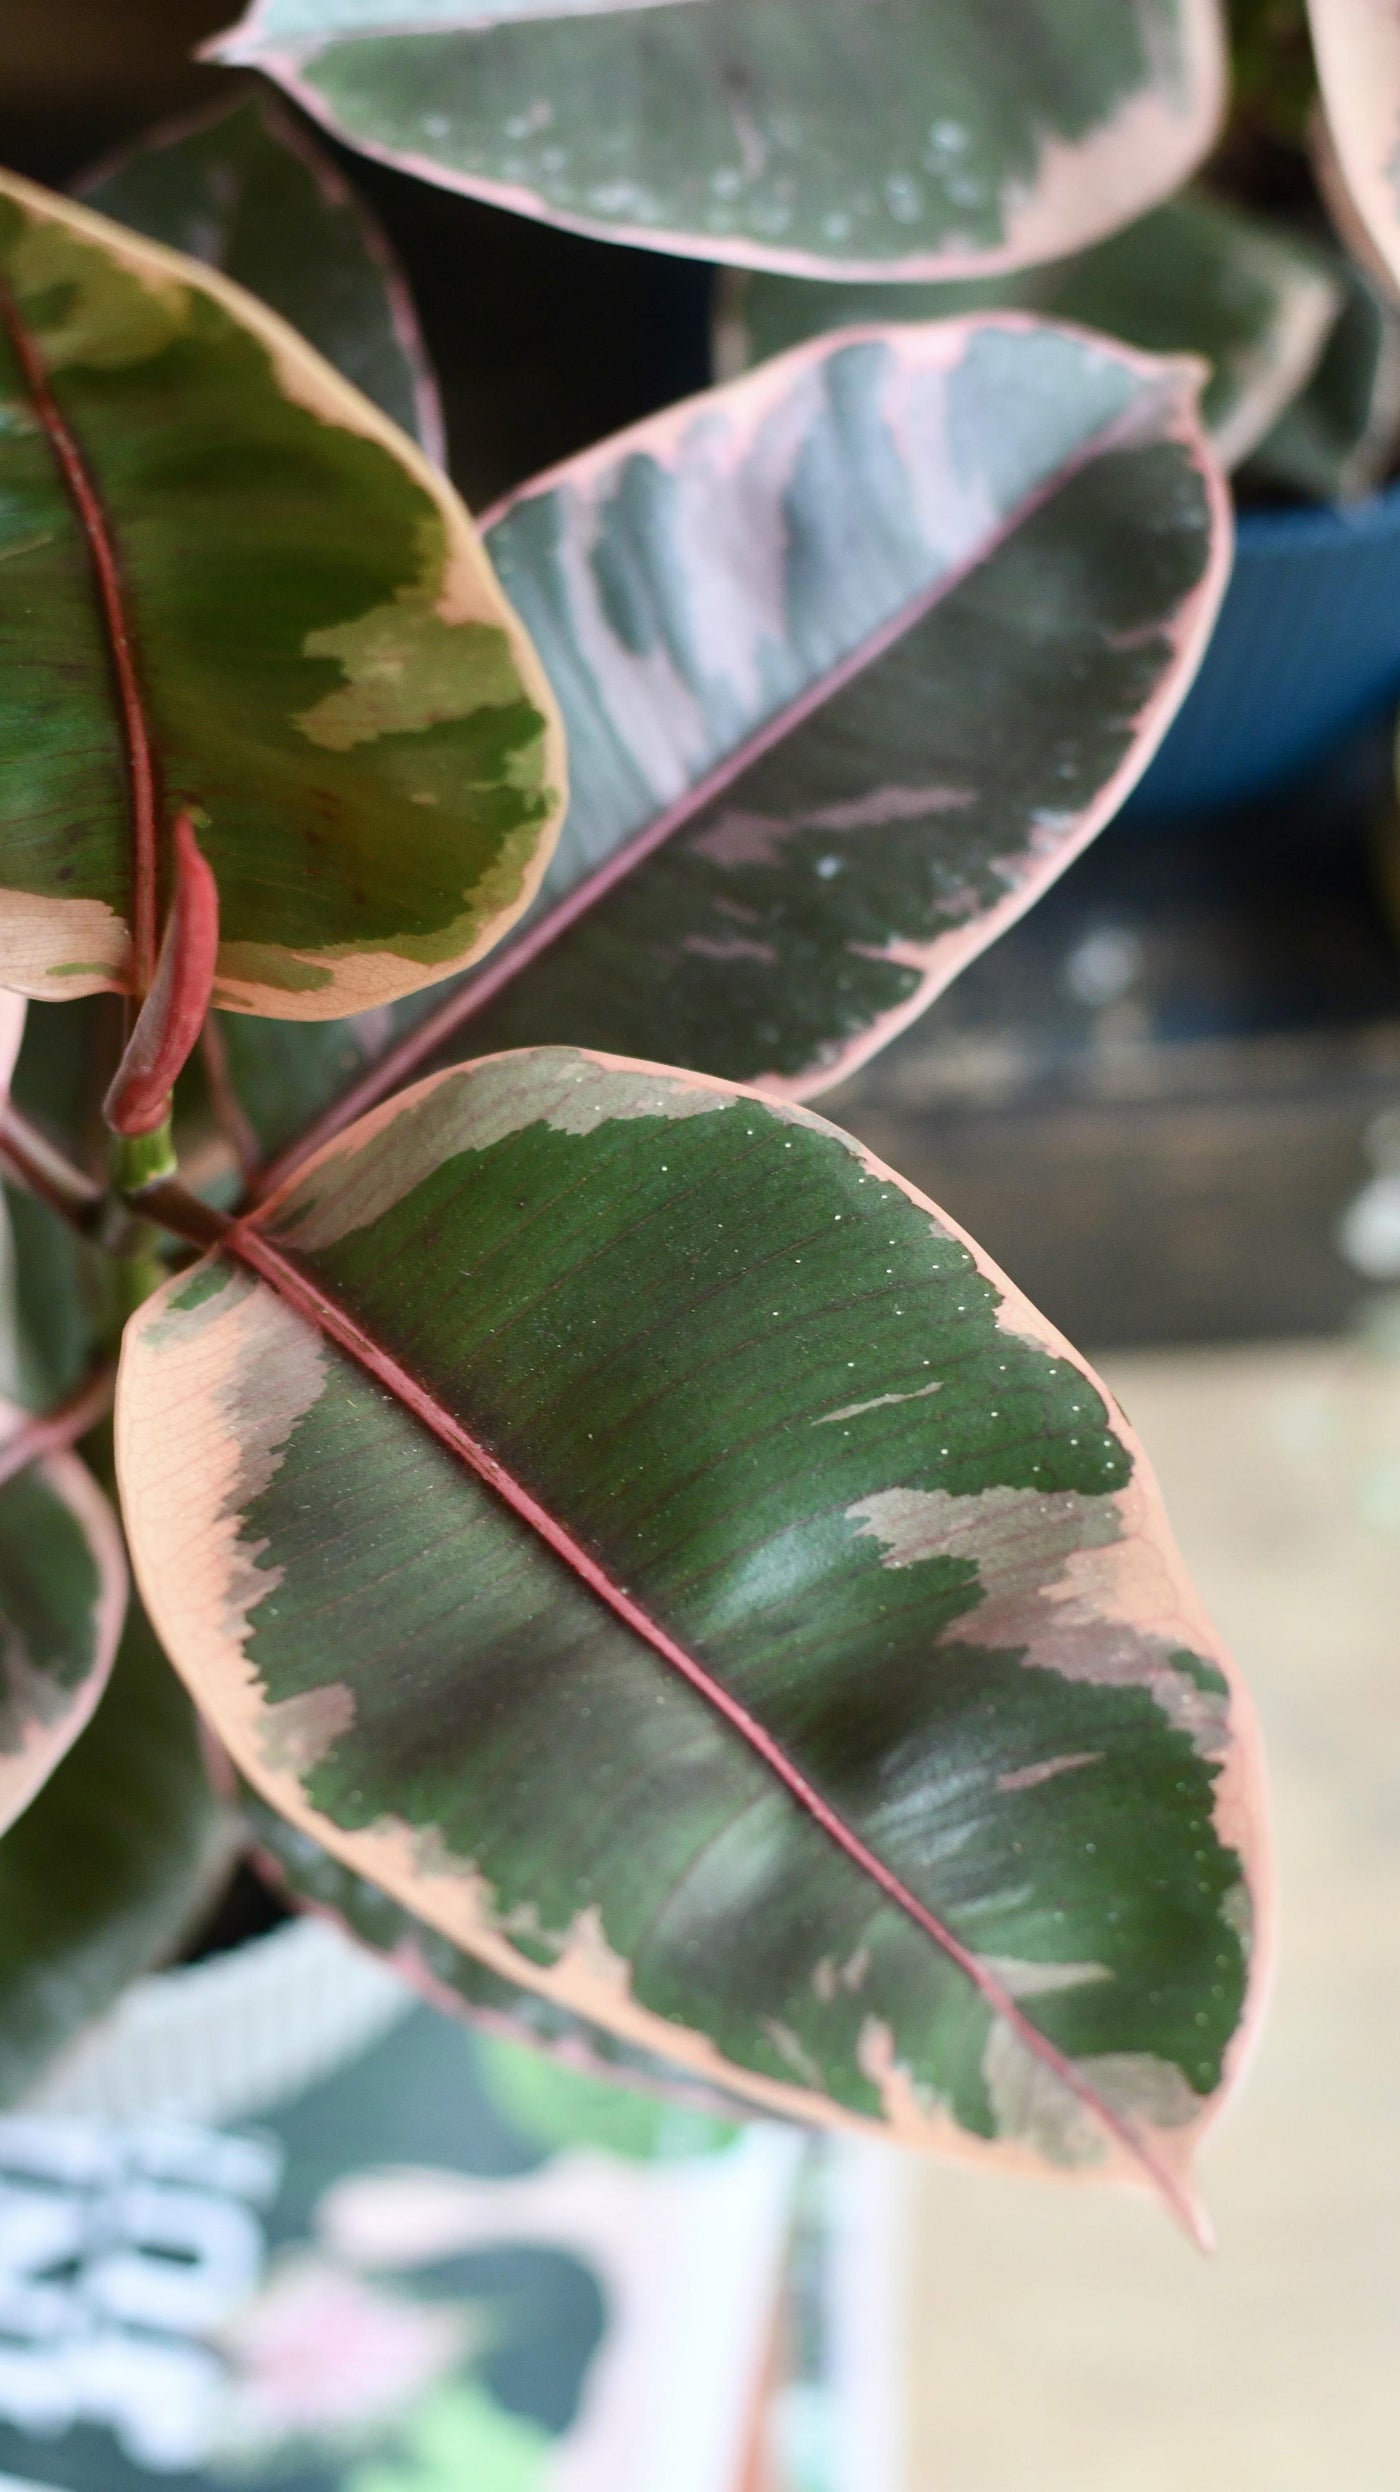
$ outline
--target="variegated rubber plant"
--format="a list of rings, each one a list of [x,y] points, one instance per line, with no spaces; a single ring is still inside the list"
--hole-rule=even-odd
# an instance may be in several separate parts
[[[442,473],[434,392],[399,272],[339,177],[282,109],[243,95],[202,122],[152,136],[71,200],[0,181],[0,978],[8,992],[0,1623],[0,2081],[12,2096],[127,1977],[171,1948],[242,1830],[285,1884],[469,2013],[647,2078],[1007,2164],[1151,2182],[1195,2228],[1191,2152],[1237,2072],[1257,2003],[1270,1904],[1249,1705],[1175,1553],[1144,1453],[1105,1387],[954,1221],[805,1104],[912,1018],[1107,822],[1151,757],[1203,650],[1228,565],[1228,497],[1198,406],[1206,372],[1018,306],[860,325],[807,341],[537,478],[475,527]],[[872,97],[950,94],[938,181],[892,170],[877,205],[817,145],[859,12],[708,1],[618,15],[475,10],[357,0],[261,0],[236,42],[365,143],[396,150],[443,126],[438,172],[690,243],[769,232],[763,255],[930,276],[1092,238],[1167,187],[1209,135],[1220,62],[1208,0],[1031,10],[1052,91],[982,95],[986,7],[895,18]],[[721,116],[699,88],[692,157],[632,161],[650,97],[686,63],[708,79],[722,38],[748,63]],[[637,97],[608,160],[570,64]],[[802,77],[792,148],[822,175],[786,172],[766,99]],[[567,132],[535,103],[544,69],[580,107]],[[752,151],[757,191],[720,183],[722,147]]]
[[[722,369],[861,318],[933,318],[993,304],[1057,311],[1156,350],[1202,352],[1216,366],[1206,408],[1224,460],[1266,489],[1337,499],[1370,491],[1400,451],[1400,22],[1389,0],[787,0],[252,0],[240,22],[206,47],[210,59],[260,69],[340,139],[420,177],[568,227],[727,264],[717,349]],[[1310,147],[1340,241],[1331,245],[1304,217],[1258,216],[1236,195],[1182,190],[1222,133]]]

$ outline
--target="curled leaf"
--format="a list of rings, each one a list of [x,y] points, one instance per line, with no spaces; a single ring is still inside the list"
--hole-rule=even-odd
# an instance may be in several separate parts
[[[158,1128],[168,1116],[173,1085],[200,1036],[209,1007],[217,958],[219,929],[218,892],[213,873],[201,854],[189,814],[182,814],[175,828],[174,891],[151,990],[145,999],[105,1101],[104,1113],[114,1132],[138,1136]]]
[[[68,1450],[52,1450],[98,1416],[81,1395],[73,1426],[52,1431],[11,1406],[0,1412],[0,1724],[0,1833],[26,1810],[89,1720],[106,1683],[121,1632],[127,1597],[127,1578],[120,1533],[107,1500],[82,1461]]]

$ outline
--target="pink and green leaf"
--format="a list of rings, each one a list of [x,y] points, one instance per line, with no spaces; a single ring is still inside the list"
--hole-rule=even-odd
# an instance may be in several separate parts
[[[811,1113],[698,1077],[548,1048],[448,1071],[382,1108],[328,1148],[216,1253],[147,1303],[128,1330],[117,1409],[122,1495],[138,1576],[170,1655],[247,1778],[295,1827],[502,1977],[775,2110],[881,2127],[907,2142],[1103,2175],[1148,2175],[1183,2207],[1191,2148],[1231,2080],[1247,2025],[1257,1922],[1267,1906],[1255,1747],[1247,1706],[1177,1560],[1140,1447],[1085,1365],[938,1210]]]
[[[753,2106],[721,2091],[539,1992],[512,1982],[401,1905],[251,1793],[244,1792],[244,1817],[259,1865],[300,1906],[338,1921],[359,1943],[379,1955],[442,2012],[465,2020],[486,2034],[545,2053],[570,2070],[645,2090],[707,2116],[728,2120],[752,2116]]]
[[[1309,0],[1309,19],[1330,147],[1326,186],[1341,193],[1336,203],[1359,223],[1361,247],[1367,246],[1393,287],[1400,287],[1400,17],[1390,0]]]
[[[1392,287],[1375,282],[1358,264],[1338,261],[1345,284],[1345,302],[1308,386],[1288,405],[1258,445],[1244,471],[1244,483],[1276,494],[1279,489],[1332,505],[1356,500],[1378,491],[1392,471],[1400,441],[1400,304]]]
[[[256,90],[225,99],[196,117],[150,131],[78,185],[86,204],[150,238],[220,270],[286,319],[317,351],[442,465],[443,425],[438,397],[405,278],[380,227],[349,189],[334,161],[268,93]]]
[[[0,1407],[0,1835],[28,1808],[86,1725],[102,1693],[115,1655],[126,1608],[127,1577],[120,1533],[109,1503],[81,1459],[62,1444],[78,1428],[50,1427],[10,1404]],[[85,1414],[92,1423],[101,1413],[96,1406]]]
[[[1171,194],[1209,149],[1220,116],[1225,68],[1217,0],[1023,0],[1011,32],[1002,0],[941,0],[872,9],[868,0],[692,0],[690,5],[512,0],[255,0],[239,24],[208,47],[210,57],[264,70],[338,137],[413,174],[567,227],[701,258],[812,274],[942,278],[1026,265],[1077,249]]]
[[[0,709],[0,984],[59,1001],[111,987],[143,997],[154,973],[177,815],[188,810],[218,885],[221,926],[216,993],[232,1009],[305,1021],[381,1003],[430,983],[489,947],[530,902],[551,845],[562,796],[562,745],[547,685],[460,502],[421,452],[278,318],[222,275],[11,175],[0,176],[0,656],[23,697]]]
[[[1076,257],[976,284],[887,286],[822,284],[763,273],[736,272],[722,291],[716,334],[716,362],[728,375],[819,335],[871,320],[940,320],[992,305],[1016,307],[1099,331],[1154,354],[1198,356],[1210,365],[1200,409],[1216,455],[1227,468],[1238,466],[1307,383],[1345,299],[1345,272],[1326,251],[1280,224],[1201,191],[1189,191]]]
[[[0,1838],[0,2105],[23,2102],[47,2067],[139,1977],[170,1958],[212,1900],[232,1860],[233,1830],[209,1791],[197,1716],[134,1601],[111,1676],[93,1717],[26,1812]]]
[[[1212,623],[1230,555],[1227,495],[1196,417],[1198,372],[1011,312],[922,327],[874,327],[815,343],[633,428],[522,490],[488,524],[488,548],[552,678],[569,734],[573,799],[535,915],[485,974],[464,979],[424,1012],[359,1026],[318,1033],[317,1060],[265,1025],[229,1031],[230,1065],[254,1124],[274,1150],[347,1085],[351,1113],[428,1066],[518,1044],[577,1043],[673,1062],[802,1097],[833,1084],[903,1027],[1049,884],[1120,806],[1187,689]]]

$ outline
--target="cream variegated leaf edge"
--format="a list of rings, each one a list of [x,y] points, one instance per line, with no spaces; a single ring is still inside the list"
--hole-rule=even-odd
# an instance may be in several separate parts
[[[49,1452],[0,1484],[0,1835],[27,1809],[87,1724],[107,1684],[126,1616],[128,1581],[122,1536],[110,1503],[83,1461],[70,1451]],[[28,1413],[0,1400],[0,1453],[28,1425]],[[52,1593],[55,1608],[46,1624],[48,1650],[33,1650],[34,1607]],[[21,1595],[11,1576],[7,1556],[32,1576]],[[91,1586],[77,1582],[77,1561],[91,1568]],[[4,1544],[13,1530],[18,1544],[7,1554]],[[47,1543],[56,1526],[60,1542]]]
[[[1322,182],[1344,231],[1355,221],[1361,253],[1383,272],[1393,290],[1400,291],[1400,13],[1390,0],[1308,0],[1310,26],[1325,115],[1319,166]]]
[[[980,1618],[960,1632],[986,1653],[982,1669],[1007,1648],[1021,1648],[1032,1710],[1051,1678],[1111,1714],[1128,1689],[1140,1689],[1178,1737],[1206,1761],[1213,1790],[1211,1839],[1222,1862],[1237,1856],[1249,1903],[1243,1923],[1227,1888],[1216,1943],[1228,1947],[1252,1921],[1252,1976],[1245,2004],[1224,2045],[1223,2079],[1194,2092],[1168,2060],[1109,2046],[1080,2061],[1079,2074],[1110,2119],[1105,2131],[1065,2079],[1064,2065],[1047,2065],[1026,2042],[1026,2018],[1101,1977],[1068,1938],[1073,1964],[1037,1961],[990,1948],[983,1965],[1003,2004],[992,2016],[982,2073],[997,2110],[993,2135],[975,2135],[940,2102],[926,2069],[904,2063],[897,2031],[872,2011],[860,2023],[860,2074],[816,2082],[816,2066],[773,2008],[768,2030],[780,2036],[788,2071],[775,2070],[769,2045],[719,2047],[705,2023],[661,2013],[637,1989],[612,1916],[651,1891],[638,1830],[628,1851],[625,1887],[580,1909],[541,1952],[541,1921],[495,1893],[491,1864],[464,1853],[415,1807],[411,1820],[374,1792],[375,1763],[358,1768],[352,1816],[342,1822],[308,1793],[350,1741],[367,1758],[362,1707],[378,1701],[341,1637],[319,1663],[303,1642],[297,1646],[300,1694],[287,1695],[285,1677],[271,1689],[244,1647],[267,1627],[282,1638],[324,1559],[307,1579],[268,1521],[279,1499],[292,1498],[304,1519],[310,1510],[287,1468],[299,1432],[325,1404],[325,1427],[342,1388],[355,1397],[364,1383],[291,1307],[245,1275],[211,1264],[192,1282],[176,1281],[143,1309],[128,1334],[119,1402],[120,1463],[137,1573],[171,1655],[239,1767],[270,1804],[335,1857],[504,1977],[772,2110],[828,2121],[873,2122],[908,2144],[958,2152],[1028,2170],[1048,2164],[1105,2177],[1142,2179],[1142,2160],[1179,2204],[1187,2204],[1186,2174],[1195,2144],[1237,2071],[1257,2010],[1260,1970],[1268,1955],[1269,1896],[1257,1742],[1248,1703],[1175,1553],[1143,1451],[1088,1367],[944,1214],[852,1141],[809,1112],[713,1081],[561,1049],[497,1058],[432,1078],[370,1116],[320,1155],[258,1219],[263,1233],[283,1240],[319,1287],[337,1289],[363,1324],[367,1302],[347,1291],[342,1274],[352,1268],[363,1278],[366,1241],[381,1221],[393,1222],[420,1186],[432,1195],[433,1239],[453,1264],[470,1249],[454,1225],[449,1247],[442,1227],[458,1201],[433,1183],[448,1161],[462,1152],[483,1171],[496,1154],[513,1204],[525,1202],[511,1153],[533,1148],[535,1135],[570,1137],[580,1163],[596,1141],[621,1155],[616,1179],[633,1228],[642,1229],[636,1188],[645,1183],[668,1219],[670,1184],[689,1202],[697,1189],[681,1179],[705,1165],[716,1138],[762,1135],[762,1148],[804,1155],[779,1164],[796,1185],[809,1151],[854,1205],[853,1187],[871,1185],[869,1236],[846,1230],[853,1271],[884,1251],[883,1227],[896,1227],[901,1261],[912,1237],[953,1256],[958,1290],[983,1292],[995,1311],[991,1347],[1003,1353],[1002,1375],[1024,1362],[1062,1387],[1070,1410],[1101,1408],[1123,1485],[1101,1504],[1072,1490],[1042,1494],[995,1487],[953,1496],[918,1484],[919,1471],[938,1473],[938,1443],[963,1425],[938,1377],[915,1390],[891,1384],[887,1355],[859,1351],[873,1321],[869,1294],[838,1320],[857,1356],[840,1363],[850,1401],[807,1417],[800,1450],[783,1446],[776,1460],[797,1463],[802,1495],[822,1495],[822,1453],[844,1465],[853,1428],[877,1429],[870,1494],[841,1493],[863,1566],[878,1549],[878,1570],[871,1579],[878,1604],[888,1569],[900,1579],[900,1598],[927,1559],[974,1564],[982,1586]],[[999,1793],[1031,1796],[1042,1785],[1089,1787],[1081,1769],[1097,1762],[1093,1743],[1079,1738],[1073,1754],[1025,1753],[997,1785]],[[669,1366],[666,1390],[679,1396],[669,1434],[683,1450],[704,1425],[704,1393],[718,1390],[714,1363],[685,1424],[686,1389]],[[409,1308],[426,1283],[402,1238],[392,1303]],[[861,1706],[859,1653],[854,1646],[831,1683],[841,1707]],[[635,1313],[636,1280],[597,1337],[605,1374],[613,1341]],[[832,1276],[809,1246],[810,1280],[789,1274],[781,1290],[821,1290],[821,1303],[832,1310]],[[541,1782],[531,1814],[547,1876],[555,1807]],[[772,1253],[753,1280],[754,1314],[771,1312],[759,1299],[781,1295]],[[458,1703],[468,1703],[476,1662],[472,1646],[456,1640]],[[694,1252],[697,1290],[713,1262],[726,1273],[723,1242],[712,1237]],[[545,1595],[582,1673],[585,1634],[564,1619],[556,1593]],[[814,1997],[829,2004],[841,1991],[836,1972],[813,1967]],[[577,1340],[578,1313],[555,1300],[560,1342]],[[820,1845],[802,1855],[808,1873],[825,1880],[833,1866]],[[905,1485],[882,1490],[872,1483],[889,1475],[891,1428]],[[450,1313],[435,1304],[420,1320],[449,1342]],[[803,1669],[837,1665],[812,1661],[811,1641],[821,1610],[808,1606]],[[1001,1877],[1042,1874],[1034,1860],[1014,1863],[1007,1854]],[[634,1552],[633,1591],[646,1596],[647,1558]],[[878,2098],[872,2113],[849,2099],[862,2081]],[[420,1339],[414,1343],[414,1371],[421,1379],[432,1367]],[[438,1524],[434,1546],[444,1557],[458,1535]],[[544,1676],[530,1699],[533,1713],[552,1702]],[[1135,1861],[1119,1864],[1123,1896],[1131,1895]],[[926,1274],[934,1303],[952,1320],[943,1289]],[[463,1533],[469,1528],[464,1502],[478,1491],[462,1469]],[[553,1633],[542,1612],[531,1631],[537,1642]],[[1185,1852],[1173,1876],[1199,1877]],[[589,1761],[577,1751],[571,1772],[581,1783]],[[1152,2012],[1141,1996],[1131,2013],[1150,2025]],[[910,1354],[908,1334],[901,1330],[898,1375]],[[1054,1440],[1071,1466],[1089,1459]],[[566,1374],[554,1384],[555,1394],[577,1395]],[[818,1403],[832,1397],[826,1381],[812,1387]],[[983,1427],[979,1396],[966,1424]],[[1089,1397],[1068,1404],[1077,1378]],[[764,1236],[776,1248],[779,1234],[770,1217]],[[470,1577],[453,1601],[471,1603]],[[375,1560],[381,1570],[391,1562],[387,1542]],[[808,2083],[790,2073],[794,2064],[810,2068]],[[685,1375],[692,1373],[694,1351],[681,1353]],[[709,1973],[722,1990],[728,1967]],[[478,1287],[485,1268],[477,1261],[470,1269]],[[647,1671],[661,1667],[639,1647]],[[416,1494],[404,1474],[401,1498]],[[746,1375],[739,1390],[762,1390]],[[1178,1964],[1173,1979],[1195,1980]],[[427,1686],[407,1702],[428,1701]],[[926,1771],[937,1780],[935,1750]],[[1090,1877],[1109,1877],[1107,1862]],[[824,1445],[812,1450],[818,1424]],[[825,1599],[838,1599],[830,1578]]]
[[[501,634],[508,668],[538,720],[548,813],[531,839],[515,841],[519,854],[492,869],[503,890],[462,916],[462,947],[433,955],[345,943],[317,946],[224,940],[216,972],[215,1001],[227,1009],[293,1020],[333,1019],[392,1001],[482,957],[530,906],[548,862],[567,801],[563,729],[547,678],[527,634],[502,594],[472,519],[449,482],[417,445],[268,306],[226,276],[7,170],[0,170],[0,200],[11,201],[32,229],[57,228],[148,291],[166,329],[179,328],[184,297],[204,297],[261,348],[285,401],[327,426],[364,439],[383,451],[422,499],[425,518],[441,530],[442,552],[434,570],[396,597],[396,607],[344,618],[307,654],[340,658],[343,683],[293,724],[332,753],[382,735],[397,692],[417,660],[416,638],[436,625]],[[129,926],[114,907],[94,898],[58,902],[27,889],[0,888],[0,983],[31,997],[61,1001],[131,983]],[[404,836],[411,839],[415,819],[404,802]],[[431,684],[418,705],[433,715]],[[178,431],[178,408],[171,407],[172,435]]]

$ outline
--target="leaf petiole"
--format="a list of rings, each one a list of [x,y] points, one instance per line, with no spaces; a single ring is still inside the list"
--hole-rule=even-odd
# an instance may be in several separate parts
[[[107,1201],[105,1191],[70,1161],[7,1099],[0,1100],[0,1173],[45,1204],[87,1239],[96,1236]]]
[[[113,1186],[124,1201],[130,1202],[152,1184],[175,1177],[178,1165],[172,1138],[171,1120],[168,1116],[151,1131],[137,1134],[112,1133],[111,1160]]]

